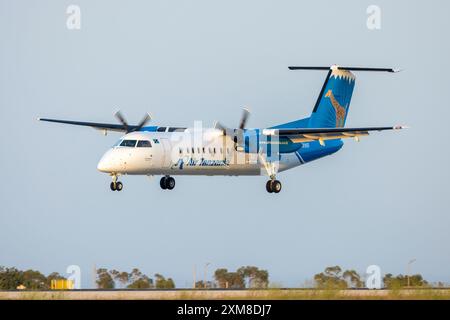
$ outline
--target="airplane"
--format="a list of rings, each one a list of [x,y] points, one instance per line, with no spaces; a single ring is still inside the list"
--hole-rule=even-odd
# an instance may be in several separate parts
[[[291,70],[320,70],[329,71],[310,116],[267,128],[250,129],[246,127],[249,112],[245,107],[238,128],[230,128],[217,121],[212,128],[205,128],[197,123],[192,127],[146,126],[151,117],[147,114],[138,125],[129,125],[120,111],[115,114],[120,124],[86,122],[41,118],[37,119],[42,121],[90,127],[100,130],[106,135],[109,130],[126,133],[101,157],[96,169],[111,176],[110,190],[120,192],[123,188],[122,182],[118,181],[119,176],[132,175],[162,176],[160,180],[160,187],[164,190],[172,190],[175,186],[174,176],[182,175],[231,176],[253,176],[266,175],[269,179],[266,184],[266,191],[270,193],[280,193],[283,184],[277,179],[277,174],[336,153],[343,147],[343,139],[352,138],[359,142],[360,137],[370,135],[368,132],[405,129],[402,125],[378,127],[366,127],[346,128],[345,124],[356,79],[352,71],[366,71],[395,73],[401,70],[388,68],[344,67],[336,65],[329,67],[295,66],[287,67]]]

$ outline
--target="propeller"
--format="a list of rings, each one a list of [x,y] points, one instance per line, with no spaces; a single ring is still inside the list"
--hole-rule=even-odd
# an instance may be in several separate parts
[[[243,110],[243,112],[239,126],[239,129],[243,130],[245,128],[248,118],[250,114],[250,112],[247,107],[244,107]]]
[[[140,129],[146,125],[151,119],[150,115],[147,113],[139,123],[139,124],[135,126],[131,126],[131,129],[127,122],[125,118],[120,111],[115,112],[115,116],[119,122],[123,125],[126,132],[127,133],[136,131],[140,131]]]
[[[243,136],[244,131],[250,114],[250,112],[246,106],[245,108],[244,106],[242,115],[239,123],[239,127],[236,129],[232,129],[225,126],[219,122],[215,122],[215,128],[223,131],[223,134],[229,136],[233,136],[233,140],[235,144],[235,147],[236,151],[239,146],[242,146],[244,137]]]

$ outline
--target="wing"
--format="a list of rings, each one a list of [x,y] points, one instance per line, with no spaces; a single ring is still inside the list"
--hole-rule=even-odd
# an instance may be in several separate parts
[[[134,131],[138,126],[126,126],[122,124],[97,123],[93,122],[88,122],[74,121],[64,120],[52,119],[42,118],[38,118],[38,120],[42,121],[58,123],[74,125],[82,126],[86,126],[101,130],[115,131],[122,132]]]
[[[398,126],[386,127],[372,127],[350,128],[296,128],[264,129],[262,134],[272,136],[285,136],[295,143],[304,142],[319,141],[322,145],[324,140],[330,140],[346,138],[354,138],[358,140],[360,136],[367,136],[372,131],[398,130],[408,128],[404,126],[396,125]]]

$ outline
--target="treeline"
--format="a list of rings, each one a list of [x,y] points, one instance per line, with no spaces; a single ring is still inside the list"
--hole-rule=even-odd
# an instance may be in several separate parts
[[[323,289],[336,289],[359,288],[365,288],[365,283],[360,275],[354,270],[345,270],[344,272],[340,266],[332,266],[325,268],[324,272],[314,275],[314,283],[316,288]],[[410,275],[411,276],[401,275],[394,276],[388,272],[382,279],[385,288],[390,289],[398,289],[408,287],[426,287],[430,285],[420,274]]]
[[[269,284],[269,274],[267,270],[261,270],[254,266],[245,266],[238,268],[235,272],[231,272],[224,268],[217,269],[214,274],[214,277],[216,281],[216,286],[219,288],[229,288],[233,289],[254,288],[267,288]]]
[[[203,280],[195,282],[195,288],[199,289],[208,288],[236,289],[253,288],[267,288],[269,284],[269,274],[267,270],[262,270],[254,266],[243,266],[234,271],[229,271],[225,268],[221,268],[217,269],[214,273],[214,281],[207,281],[206,284]]]
[[[136,268],[129,272],[114,270],[109,270],[101,267],[97,272],[96,284],[99,289],[112,289],[116,288],[139,289],[168,289],[175,288],[175,282],[170,278],[166,279],[163,275],[156,273],[153,278],[151,278]]]
[[[96,270],[96,286],[100,289],[113,289],[117,288],[136,289],[171,289],[176,287],[172,278],[167,278],[157,272],[152,278],[135,268],[129,272],[112,269],[101,268]],[[234,271],[223,268],[216,269],[214,273],[214,281],[199,281],[195,282],[195,288],[214,288],[233,289],[256,288],[267,288],[269,284],[269,272],[254,266],[243,266]],[[9,268],[0,266],[0,290],[26,289],[31,290],[50,290],[52,280],[65,280],[65,277],[56,272],[51,273],[47,276],[36,270],[21,271],[14,267]],[[323,272],[314,275],[312,286],[321,289],[332,289],[365,288],[365,279],[354,270],[344,270],[339,266],[326,267]],[[407,287],[430,287],[431,285],[419,274],[407,276],[402,274],[395,276],[389,273],[381,279],[386,289],[399,289]],[[443,283],[438,283],[437,287],[442,287]]]
[[[17,289],[22,287],[27,289],[36,290],[46,290],[50,289],[51,281],[54,280],[67,279],[56,272],[51,273],[47,276],[38,271],[34,270],[29,270],[23,271],[18,269],[14,267],[9,268],[7,267],[0,266],[0,290],[12,290]]]

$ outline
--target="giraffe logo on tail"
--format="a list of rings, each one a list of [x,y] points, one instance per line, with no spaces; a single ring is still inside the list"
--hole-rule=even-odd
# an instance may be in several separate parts
[[[346,114],[346,109],[339,104],[339,103],[334,96],[332,92],[332,90],[328,90],[328,91],[325,96],[329,98],[334,109],[335,109],[336,117],[336,127],[343,127],[344,125],[345,118]]]

